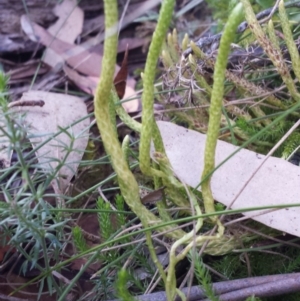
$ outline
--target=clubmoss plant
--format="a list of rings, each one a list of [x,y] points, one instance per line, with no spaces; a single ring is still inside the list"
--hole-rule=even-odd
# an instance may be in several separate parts
[[[110,102],[112,102],[112,93],[113,67],[115,64],[117,41],[117,36],[115,30],[117,19],[117,5],[116,1],[109,1],[104,1],[105,15],[106,36],[102,69],[101,73],[106,75],[101,77],[95,96],[95,113],[97,124],[99,128],[106,151],[110,156],[113,167],[116,171],[122,195],[129,206],[139,217],[144,227],[147,228],[152,221],[161,222],[158,218],[151,213],[141,204],[138,186],[136,181],[128,166],[127,162],[118,140],[111,117],[110,110]],[[172,176],[168,170],[165,174],[150,167],[150,143],[152,136],[155,144],[159,150],[163,151],[163,147],[159,136],[159,132],[154,122],[153,107],[153,97],[154,93],[153,86],[157,60],[161,50],[161,46],[168,28],[168,25],[172,15],[174,4],[174,0],[168,0],[163,2],[157,27],[152,40],[147,60],[143,79],[144,83],[143,104],[143,121],[141,131],[140,154],[140,166],[143,173],[158,176],[163,176],[172,180]],[[170,290],[170,301],[175,292],[175,274],[173,271],[178,258],[171,265],[171,273],[168,273],[168,281],[163,269],[156,256],[154,248],[152,244],[150,232],[146,232],[146,238],[151,256],[167,286]],[[179,238],[178,242],[175,245],[174,249],[183,242],[188,242],[192,237],[194,232],[186,234],[181,230],[176,230],[164,225],[163,230],[173,230],[169,235]],[[201,226],[201,222],[196,229],[199,230]],[[196,201],[193,205],[199,208]],[[201,214],[200,208],[197,214]]]
[[[283,80],[272,64],[272,59],[268,59],[268,54],[254,33],[247,29],[247,22],[242,22],[238,28],[236,41],[242,48],[233,45],[225,73],[225,85],[223,101],[223,111],[220,121],[221,125],[219,137],[236,145],[247,143],[249,148],[261,153],[266,153],[281,138],[282,134],[290,128],[290,122],[294,122],[299,118],[299,114],[295,109],[290,112],[287,120],[279,122],[278,126],[271,125],[275,118],[290,109],[293,104],[297,103],[297,92],[294,88],[299,86],[295,80],[293,71]],[[189,47],[183,51],[184,59],[179,62],[165,62],[164,58],[168,55],[168,46],[164,50],[165,55],[161,57],[166,69],[162,82],[170,89],[175,88],[179,91],[174,93],[174,98],[179,100],[180,110],[173,109],[174,113],[169,113],[177,122],[186,124],[190,128],[206,134],[208,121],[208,109],[212,88],[213,79],[212,74],[215,69],[216,51],[207,48],[206,44],[201,45],[200,40],[195,43],[191,41]],[[271,53],[278,51],[282,56],[276,56],[278,66],[286,65],[289,70],[296,68],[289,61],[290,49],[297,49],[299,33],[298,27],[293,29],[294,41],[282,34],[281,41],[277,36],[280,29],[281,21],[276,23],[277,37],[270,19],[268,26],[259,29],[265,40],[269,35],[269,41],[272,45]],[[269,9],[258,14],[259,21],[270,13]],[[286,14],[282,7],[289,7],[293,4],[289,2],[281,5],[281,14]],[[291,84],[293,94],[284,86],[287,81]],[[285,30],[291,31],[291,21]],[[287,16],[281,18],[286,25]],[[297,64],[297,59],[293,59],[297,54],[290,56]],[[172,107],[172,103],[165,99],[166,103]],[[257,134],[259,139],[251,140]],[[295,45],[287,47],[287,44]]]
[[[80,252],[84,252],[88,250],[88,247],[85,239],[83,235],[82,230],[80,227],[76,226],[73,228],[72,229],[72,234],[74,242],[76,249]]]
[[[160,135],[154,126],[154,111],[153,107],[154,101],[154,87],[153,85],[155,80],[156,68],[158,60],[172,16],[174,10],[175,0],[165,0],[162,4],[158,21],[152,40],[147,57],[143,79],[143,88],[142,103],[143,107],[142,118],[142,128],[140,142],[140,152],[139,156],[140,160],[140,168],[144,174],[151,174],[150,169],[150,147],[151,139],[152,137],[157,144],[161,139]]]
[[[295,85],[291,76],[288,68],[285,62],[281,53],[275,45],[273,45],[270,39],[268,39],[266,35],[262,29],[256,18],[251,5],[248,0],[241,0],[245,8],[245,16],[249,27],[252,32],[257,39],[259,43],[273,63],[292,96],[296,101],[300,101],[300,96],[297,91]],[[282,16],[286,14],[281,7],[281,21],[286,24],[283,25],[284,31],[289,32],[291,31],[287,27],[289,26],[285,22],[287,21],[287,17],[285,18]],[[295,44],[290,33],[285,38],[290,49],[293,49],[292,44]]]
[[[95,96],[95,115],[98,127],[100,131],[105,149],[111,160],[112,164],[117,176],[122,195],[129,206],[135,214],[140,217],[145,228],[151,222],[161,223],[161,220],[149,211],[141,204],[138,185],[132,173],[129,168],[116,134],[113,122],[110,117],[110,103],[113,99],[112,85],[113,81],[113,70],[116,60],[117,41],[116,26],[118,18],[116,1],[107,1],[104,2],[105,12],[105,25],[107,29],[104,50],[102,69],[101,73],[106,75],[101,77]],[[147,137],[148,130],[146,126],[144,135],[145,147],[142,143],[140,147],[142,153],[146,154],[144,148],[150,149],[151,132]],[[180,237],[185,233],[179,229],[168,233],[171,237]],[[148,87],[150,95],[153,95],[153,84],[154,78],[152,74],[153,80],[151,81],[152,89]],[[150,128],[152,128],[153,114],[151,118],[146,115],[145,119],[150,120]],[[150,163],[150,158],[148,153],[142,161]],[[160,231],[172,230],[172,227],[165,226]],[[162,8],[166,5],[170,5],[166,0]],[[149,113],[153,112],[153,108],[151,108]],[[148,67],[150,71],[154,68]],[[147,81],[147,71],[146,73],[146,83]],[[151,106],[146,104],[146,108]],[[146,137],[150,140],[146,142]],[[144,84],[146,87],[150,84]],[[161,34],[157,34],[159,38]],[[153,99],[150,101],[153,103]],[[154,63],[152,58],[152,63]]]
[[[300,58],[298,49],[294,41],[293,35],[291,31],[290,26],[289,20],[287,16],[283,1],[281,0],[279,4],[279,14],[280,22],[285,39],[286,44],[290,54],[292,63],[292,68],[298,80],[300,80]]]
[[[219,299],[215,294],[213,290],[212,284],[212,280],[208,270],[207,269],[204,265],[203,260],[199,255],[198,253],[193,250],[192,250],[189,255],[188,257],[190,261],[194,263],[195,272],[194,272],[196,279],[208,298],[212,301],[219,301]]]
[[[128,275],[125,269],[121,269],[118,273],[117,284],[116,282],[117,295],[121,300],[128,301],[135,301],[135,299],[129,292],[127,288]]]
[[[105,0],[104,5],[106,18],[105,25],[107,30],[104,51],[102,74],[95,97],[95,116],[103,141],[106,151],[109,156],[117,176],[122,196],[133,212],[139,217],[146,232],[147,243],[152,259],[155,263],[165,284],[169,300],[173,300],[176,294],[182,295],[176,287],[175,274],[175,265],[184,258],[195,245],[200,246],[210,239],[207,250],[213,254],[230,251],[235,244],[234,237],[223,235],[225,229],[216,217],[210,218],[218,224],[219,234],[207,236],[197,234],[202,227],[201,209],[191,189],[179,182],[174,175],[168,159],[165,154],[161,138],[154,119],[153,108],[155,71],[158,57],[161,51],[171,17],[174,5],[174,0],[167,0],[162,3],[160,14],[147,59],[143,80],[144,91],[142,96],[143,108],[142,124],[134,123],[121,107],[115,109],[125,123],[139,131],[141,136],[139,151],[140,168],[144,175],[153,177],[156,188],[165,186],[168,195],[175,205],[192,208],[195,213],[195,222],[193,231],[174,230],[172,226],[162,223],[170,220],[170,215],[162,215],[166,205],[162,202],[158,206],[160,210],[160,217],[155,216],[141,204],[137,182],[129,168],[127,160],[127,142],[125,142],[123,151],[116,135],[114,121],[110,112],[111,103],[118,103],[113,90],[113,69],[115,62],[117,39],[115,29],[117,21],[117,9],[116,1]],[[191,56],[188,57],[188,64],[194,72],[200,71],[195,78],[211,97],[205,105],[209,105],[209,121],[207,131],[207,140],[204,159],[205,167],[202,176],[202,193],[206,213],[215,213],[214,202],[210,187],[210,177],[215,168],[214,156],[220,125],[228,125],[232,136],[238,134],[246,140],[248,136],[247,131],[235,130],[236,123],[231,116],[235,114],[249,122],[256,118],[253,127],[261,133],[272,128],[283,116],[273,121],[268,119],[267,114],[259,107],[251,108],[249,113],[236,108],[233,104],[227,103],[230,109],[225,112],[223,107],[224,93],[232,88],[224,85],[225,80],[236,86],[239,93],[248,92],[252,95],[259,95],[267,91],[264,89],[228,70],[228,58],[231,43],[234,39],[241,16],[242,4],[238,4],[233,10],[221,39],[216,62],[205,54],[199,54],[206,65],[201,69],[197,67],[198,61]],[[161,225],[160,231],[172,231],[165,234],[175,240],[170,251],[170,265],[166,274],[156,257],[151,238],[151,232],[146,230],[154,223]],[[168,38],[167,46],[162,55],[166,66],[171,69],[173,60],[178,60],[178,45],[175,31]],[[274,58],[278,54],[275,47],[267,52],[265,48],[271,48],[271,42],[265,42],[266,37],[264,33],[260,31],[257,21],[252,19],[249,23],[250,28],[254,29],[254,36],[259,35],[263,38],[257,38],[268,55]],[[292,95],[297,97],[297,92],[294,87],[291,76],[286,72],[286,66],[281,62],[273,62]],[[274,96],[266,95],[270,105],[283,109],[288,107]],[[151,164],[150,155],[150,145],[152,139],[156,148],[154,155],[155,164]],[[214,78],[207,78],[203,71],[208,67],[214,70]],[[183,78],[189,75],[189,68],[181,68]],[[186,245],[181,253],[177,254],[177,248],[182,245]],[[253,141],[259,136],[255,136],[247,141]],[[172,191],[181,192],[176,195],[172,195]],[[186,39],[182,46],[187,47]],[[210,86],[213,79],[213,87]]]
[[[202,184],[202,193],[206,212],[210,213],[215,211],[214,202],[210,186],[210,178],[209,174],[211,174],[215,167],[215,153],[217,141],[219,133],[221,115],[222,111],[222,103],[224,91],[225,70],[227,65],[228,56],[230,51],[230,45],[234,38],[236,29],[242,19],[242,5],[238,4],[234,9],[229,17],[228,22],[225,27],[220,43],[213,79],[214,81],[209,112],[209,119],[204,156],[204,167],[201,180]],[[222,234],[224,230],[219,223],[220,234]],[[215,222],[216,218],[214,218]]]
[[[228,233],[223,234],[223,226],[215,217],[211,219],[219,224],[219,234],[209,236],[199,234],[200,230],[211,229],[211,224],[203,226],[202,209],[192,190],[181,183],[174,175],[162,143],[153,115],[154,82],[157,62],[167,31],[174,5],[174,0],[163,0],[160,15],[149,53],[143,79],[144,84],[143,105],[143,124],[133,121],[120,106],[112,85],[117,45],[117,1],[105,0],[106,30],[102,75],[95,97],[95,115],[105,148],[115,169],[122,196],[118,196],[116,200],[117,210],[124,211],[124,200],[141,221],[146,234],[147,244],[152,258],[164,282],[169,300],[173,300],[177,293],[184,300],[185,296],[176,288],[175,265],[193,249],[209,241],[206,252],[213,255],[220,255],[231,251],[243,236],[238,239]],[[23,161],[20,139],[24,138],[25,130],[11,127],[5,135],[11,137],[21,161],[13,169],[8,184],[12,183],[18,172],[22,169],[22,178],[26,180],[26,187],[22,188],[13,196],[7,186],[3,185],[2,197],[9,201],[1,209],[1,226],[3,230],[3,241],[7,234],[11,240],[11,245],[24,255],[26,260],[22,267],[23,272],[30,268],[34,267],[40,270],[42,282],[41,289],[47,280],[51,292],[55,292],[61,301],[65,299],[68,292],[75,284],[86,267],[99,258],[99,253],[105,247],[116,247],[116,244],[129,243],[130,235],[115,239],[110,226],[110,213],[105,212],[108,208],[103,201],[98,202],[99,223],[105,242],[91,248],[87,246],[83,230],[78,227],[73,228],[72,232],[76,247],[80,253],[63,262],[58,261],[54,267],[50,267],[48,261],[56,259],[63,247],[53,232],[65,239],[61,230],[67,221],[61,220],[63,214],[54,215],[42,199],[45,188],[40,184],[37,188],[29,172],[28,163]],[[253,141],[260,135],[265,141],[259,141],[257,145],[269,146],[271,134],[278,136],[285,130],[286,122],[282,120],[291,113],[298,114],[291,109],[278,119],[270,118],[269,112],[261,107],[254,107],[244,111],[226,98],[234,86],[238,93],[249,95],[267,94],[267,88],[259,86],[250,78],[241,79],[239,75],[228,70],[227,59],[230,43],[233,39],[241,10],[240,4],[233,11],[222,38],[216,63],[213,57],[201,52],[191,43],[194,54],[188,56],[186,66],[180,70],[183,82],[192,72],[196,84],[202,87],[203,91],[194,91],[189,99],[207,97],[201,104],[206,107],[185,119],[207,133],[207,144],[205,152],[205,169],[202,176],[204,205],[206,213],[215,213],[214,202],[211,193],[209,179],[215,167],[214,157],[216,141],[220,133],[220,127],[228,127],[232,138]],[[156,189],[165,186],[167,197],[174,205],[189,208],[182,213],[190,215],[194,214],[194,226],[187,230],[173,229],[177,226],[168,212],[165,198],[157,204],[159,216],[155,215],[141,203],[138,184],[130,169],[128,162],[128,137],[120,144],[116,133],[115,112],[133,129],[141,133],[140,156],[140,166],[144,174],[152,177]],[[110,289],[115,280],[109,277],[109,268],[119,269],[126,259],[132,257],[138,258],[144,267],[146,260],[141,254],[136,254],[138,248],[129,246],[119,257],[114,249],[106,258],[108,263],[93,276],[99,276],[98,289],[103,284]],[[161,226],[157,231],[163,232],[173,240],[170,250],[170,264],[166,273],[157,258],[151,237],[153,224]],[[284,64],[277,62],[276,66],[288,87],[293,98],[290,103],[285,103],[274,95],[266,95],[266,100],[273,110],[286,109],[293,103],[298,101],[297,85],[291,82],[293,75],[287,74]],[[80,257],[87,258],[87,262],[66,288],[59,286],[51,271],[59,270],[65,265]],[[282,27],[291,57],[293,68],[298,68],[299,61],[282,1],[279,10]],[[171,69],[175,61],[179,61],[179,49],[176,32],[167,36],[168,43],[161,56],[166,66]],[[282,60],[284,56],[275,56],[282,50],[270,21],[268,33],[270,42],[265,43],[266,34],[260,39],[262,46],[274,47],[275,51],[265,51],[278,61]],[[196,273],[211,300],[216,300],[210,285],[211,281],[200,259],[196,265]],[[116,286],[120,297],[126,300],[133,299],[127,289],[129,279],[122,268]],[[289,155],[297,145],[300,135],[296,132],[283,152]],[[7,109],[7,99],[0,97],[0,103],[9,127],[13,126]],[[118,229],[126,228],[125,216],[121,213],[116,213]],[[153,155],[157,162],[151,163],[149,152],[151,139],[154,140],[157,152]],[[260,30],[251,18],[250,22],[254,35],[262,36]],[[46,261],[46,269],[38,263],[38,257],[42,249]],[[183,51],[188,48],[186,36],[182,44]],[[209,78],[207,69],[214,70],[214,78]],[[9,173],[6,168],[1,175],[2,180]],[[196,124],[195,119],[200,117],[203,124]],[[5,82],[0,79],[0,89],[5,87]],[[33,210],[27,205],[31,203],[37,204]],[[177,69],[172,71],[171,77],[176,77]],[[206,61],[203,66],[198,65],[200,60]],[[32,247],[28,253],[25,244]],[[226,130],[221,129],[221,133],[229,134]],[[31,197],[24,189],[31,190]],[[14,231],[7,224],[14,224]],[[263,133],[261,129],[265,130],[265,137],[258,133]],[[299,267],[299,259],[294,267]],[[295,72],[297,79],[300,75]],[[182,245],[182,250],[177,252]]]

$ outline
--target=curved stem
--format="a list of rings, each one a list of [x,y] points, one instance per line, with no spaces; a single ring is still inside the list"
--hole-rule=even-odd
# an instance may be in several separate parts
[[[222,102],[224,91],[224,87],[225,73],[228,57],[230,50],[230,45],[235,36],[235,31],[241,19],[242,4],[240,2],[234,9],[231,14],[225,27],[221,40],[214,72],[214,81],[211,99],[211,103],[209,113],[209,120],[204,157],[204,169],[202,175],[202,192],[206,213],[210,213],[215,211],[214,204],[214,200],[210,185],[211,176],[207,177],[207,175],[211,173],[215,166],[215,153],[220,126],[220,122],[222,110]],[[215,216],[213,220],[218,220]]]
[[[157,62],[164,42],[174,9],[175,0],[163,0],[157,25],[155,30],[149,50],[145,67],[145,70],[143,78],[143,88],[142,103],[143,107],[142,118],[142,124],[140,144],[140,153],[139,155],[141,171],[145,174],[152,174],[156,171],[150,167],[150,145],[153,131],[154,117],[153,105],[154,101],[154,83],[157,67]],[[156,133],[156,138],[159,139]]]
[[[277,48],[276,45],[273,45],[271,40],[267,38],[256,17],[253,10],[251,3],[247,0],[240,0],[243,4],[245,12],[245,17],[249,25],[250,30],[252,31],[258,42],[261,46],[276,68],[283,81],[286,85],[291,95],[296,101],[300,101],[300,96],[295,86],[294,82],[292,78],[289,70],[281,53],[280,49]],[[283,15],[281,6],[281,8],[281,18]],[[289,42],[289,39],[285,41]],[[286,45],[289,47],[289,43]]]
[[[101,73],[102,75],[96,91],[94,102],[96,122],[100,132],[105,149],[111,160],[112,165],[117,175],[119,186],[124,199],[133,212],[140,218],[144,227],[146,227],[151,223],[162,223],[161,219],[157,217],[142,205],[140,198],[138,185],[128,165],[117,136],[115,129],[114,121],[111,117],[110,106],[111,97],[113,93],[112,89],[114,70],[116,62],[117,36],[117,23],[118,13],[116,0],[104,0],[105,18],[106,37],[104,45],[104,53]],[[181,230],[175,230],[171,232],[168,232],[167,236],[177,239],[186,233]],[[162,226],[158,231],[168,231],[173,230],[173,226]]]
[[[300,57],[299,52],[294,40],[292,32],[290,26],[289,20],[285,10],[284,4],[285,3],[281,0],[279,4],[279,15],[280,21],[284,36],[285,41],[290,54],[292,63],[293,71],[295,74],[298,80],[300,80]]]

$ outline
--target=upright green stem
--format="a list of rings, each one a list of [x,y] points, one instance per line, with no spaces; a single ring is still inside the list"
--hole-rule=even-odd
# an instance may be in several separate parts
[[[256,38],[258,42],[261,46],[276,68],[282,79],[286,85],[291,95],[296,101],[300,101],[300,96],[296,89],[295,85],[288,68],[279,49],[272,44],[271,40],[267,38],[263,30],[257,20],[252,7],[251,3],[247,0],[240,0],[243,4],[245,12],[245,17],[249,25],[250,30],[252,31]],[[289,37],[286,42],[288,43],[287,45],[289,48],[290,42]],[[280,14],[283,18],[282,6],[281,7],[281,12]],[[283,30],[287,29],[284,25]]]
[[[222,102],[224,91],[224,87],[225,73],[228,57],[230,50],[230,45],[234,38],[236,29],[241,19],[242,5],[240,2],[234,9],[231,14],[225,27],[220,43],[214,74],[214,81],[209,112],[209,120],[204,157],[204,169],[202,175],[202,192],[206,213],[210,213],[215,211],[214,204],[214,200],[211,189],[210,184],[211,177],[206,178],[213,170],[215,166],[215,153],[218,135],[219,135],[220,124],[222,109]]]
[[[116,0],[104,0],[105,19],[106,37],[104,45],[104,54],[102,63],[101,78],[97,88],[94,101],[95,111],[95,116],[105,149],[111,160],[112,165],[117,175],[121,192],[126,202],[131,209],[141,220],[144,227],[148,226],[150,222],[161,223],[162,221],[142,205],[139,194],[139,188],[135,178],[129,168],[126,159],[124,155],[115,130],[115,126],[110,114],[110,102],[113,98],[113,93],[112,89],[114,70],[116,62],[117,36],[117,27],[118,13]],[[181,230],[175,230],[166,234],[173,238],[177,239],[186,233]],[[168,231],[172,230],[172,226],[164,226],[158,231]]]
[[[118,19],[117,0],[104,0],[105,18],[106,37],[104,45],[104,53],[101,73],[102,75],[95,94],[95,116],[107,154],[109,155],[114,169],[118,177],[118,181],[123,195],[126,202],[129,202],[129,205],[134,212],[137,213],[140,202],[138,185],[128,166],[119,142],[112,119],[110,117],[110,98],[113,80],[114,71],[114,67],[116,63],[117,47],[117,21]]]
[[[292,32],[290,26],[289,20],[285,10],[284,4],[285,3],[281,0],[279,4],[279,16],[282,29],[284,34],[284,38],[291,57],[292,64],[293,70],[298,80],[300,80],[300,57],[299,52],[294,40]]]
[[[143,108],[142,117],[142,126],[140,142],[140,152],[139,156],[141,169],[144,174],[151,174],[150,167],[150,147],[151,139],[153,136],[154,110],[153,112],[154,94],[154,83],[157,67],[158,60],[172,16],[174,9],[175,0],[163,0],[157,25],[155,30],[149,50],[145,67],[145,70],[143,78],[143,87],[142,104]],[[154,139],[159,139],[157,131]]]

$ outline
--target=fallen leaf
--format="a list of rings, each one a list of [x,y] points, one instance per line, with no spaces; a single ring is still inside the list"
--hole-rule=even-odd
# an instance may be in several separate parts
[[[140,110],[140,100],[136,97],[135,97],[136,95],[134,88],[136,83],[134,79],[128,77],[128,46],[125,52],[123,60],[120,69],[115,77],[114,81],[114,85],[120,100],[130,98],[134,98],[130,101],[126,102],[123,102],[122,105],[127,112],[132,112],[130,113],[136,112]]]
[[[53,50],[62,57],[65,62],[71,67],[77,71],[88,76],[90,78],[84,82],[85,84],[80,83],[80,75],[76,75],[72,71],[72,80],[85,91],[91,94],[90,89],[93,85],[90,81],[94,81],[95,88],[99,80],[100,72],[102,65],[102,56],[98,53],[92,52],[80,46],[75,46],[60,40],[54,37],[46,30],[37,24],[29,21],[27,15],[22,15],[21,20],[22,28],[29,37],[35,41],[38,40],[39,42]],[[139,110],[140,106],[140,102],[138,98],[136,98],[128,102],[124,102],[123,105],[124,109],[128,112],[135,112]],[[132,78],[128,78],[125,93],[123,98],[131,98],[136,94],[134,89],[136,81]],[[117,74],[121,67],[115,65],[115,74]],[[95,93],[95,89],[92,92],[93,95]],[[72,54],[76,53],[76,55]]]
[[[78,97],[68,95],[38,91],[31,91],[23,94],[21,101],[36,101],[41,100],[45,103],[43,107],[35,106],[20,106],[11,108],[13,111],[19,113],[20,118],[25,113],[25,118],[16,121],[26,126],[28,138],[35,149],[40,146],[36,151],[36,155],[41,166],[45,172],[54,173],[59,164],[63,163],[57,174],[56,180],[51,183],[56,193],[64,193],[70,181],[74,175],[77,169],[87,145],[88,139],[89,119],[83,117],[87,117],[87,111],[85,103]],[[58,136],[54,137],[52,136],[58,132],[62,132]],[[81,119],[80,123],[72,124]],[[52,139],[47,142],[48,138]]]
[[[300,179],[300,168],[284,160],[270,156],[247,185],[234,203],[231,208],[236,209],[240,209],[252,207],[268,206],[287,204],[300,204],[300,187],[299,183]],[[179,126],[168,122],[158,121],[157,123],[161,133],[167,154],[175,174],[182,182],[194,187],[198,187],[203,169],[203,163],[206,135]],[[227,206],[228,207],[247,182],[253,173],[260,165],[265,156],[243,148],[213,173],[211,184],[213,195],[215,200]],[[267,213],[263,210],[252,212],[244,212],[243,214],[270,227],[298,236],[300,236],[300,225],[298,222],[300,211],[300,207],[289,207],[291,208],[280,209]],[[237,147],[228,143],[218,140],[215,159],[216,161],[216,166],[222,162],[238,149]],[[152,148],[152,156],[154,151]]]
[[[87,93],[93,95],[95,94],[97,85],[99,78],[91,76],[84,76],[78,73],[76,70],[72,69],[66,65],[64,65],[63,69],[71,81],[72,81],[81,89]],[[140,111],[140,102],[137,96],[136,98],[127,102],[127,101],[122,103],[122,105],[127,112],[131,112],[131,113],[135,112]],[[127,79],[127,83],[125,91],[123,98],[124,99],[130,98],[136,96],[136,94],[135,90],[131,87],[132,83],[131,84],[131,79]]]
[[[83,47],[79,46],[75,46],[69,43],[60,40],[51,35],[47,30],[35,23],[29,21],[27,15],[22,15],[21,20],[22,28],[29,38],[33,40],[33,41],[37,40],[45,46],[53,50],[62,57],[65,62],[72,67],[81,73],[93,76],[99,77],[101,68],[102,56],[96,53],[91,53]],[[28,23],[29,22],[33,30],[29,32],[25,31],[29,28]],[[116,72],[120,69],[117,65],[115,72]],[[34,33],[34,39],[32,36],[32,32]],[[76,52],[76,55],[73,55],[73,52]]]
[[[28,77],[32,78],[37,71],[37,75],[42,75],[46,73],[49,69],[49,67],[44,65],[45,64],[41,65],[38,69],[38,64],[39,66],[40,62],[36,60],[32,61],[32,60],[29,62],[21,65],[15,68],[8,71],[7,74],[9,77],[9,84],[14,83],[20,80],[24,81],[24,78],[28,78]]]
[[[124,52],[127,50],[131,50],[145,45],[146,40],[145,38],[141,38],[135,37],[133,38],[124,38],[119,40],[118,47],[118,53],[123,52]]]
[[[14,34],[6,35],[0,34],[0,52],[3,53],[22,52],[20,51],[24,50],[24,43],[18,42],[17,43],[17,39],[21,40],[21,35],[19,34]]]
[[[162,187],[149,193],[141,199],[141,202],[144,204],[153,204],[161,200],[164,196],[164,191],[165,187]]]
[[[84,14],[81,8],[77,5],[76,1],[70,0],[66,0],[61,3],[57,4],[54,9],[54,13],[58,18],[56,22],[51,26],[47,30],[52,36],[60,40],[68,43],[73,44],[82,31],[83,26]],[[63,58],[50,48],[48,48],[45,55],[42,59],[45,63],[51,66],[55,66],[58,64],[63,62]]]
[[[65,73],[71,81],[75,83],[80,89],[93,96],[96,90],[98,78],[92,78],[89,76],[84,76],[80,74],[75,70],[71,68],[66,65],[64,65],[63,69]]]
[[[76,38],[81,34],[83,25],[84,18],[84,14],[82,9],[78,5],[77,1],[71,0],[65,0],[62,2],[57,4],[54,8],[54,14],[59,18],[56,22],[47,29],[52,35],[61,40],[67,42],[71,44],[75,42]]]
[[[127,79],[128,73],[128,65],[127,67],[128,61],[128,47],[125,52],[124,56],[120,69],[114,79],[114,82],[113,82],[118,96],[120,100],[124,97],[126,86]]]
[[[133,38],[123,38],[118,41],[118,49],[117,51],[118,53],[125,52],[127,49],[130,50],[143,46],[144,46],[147,40],[144,38],[135,37]],[[99,44],[92,46],[89,48],[91,52],[99,53],[103,53],[103,46],[102,44]]]

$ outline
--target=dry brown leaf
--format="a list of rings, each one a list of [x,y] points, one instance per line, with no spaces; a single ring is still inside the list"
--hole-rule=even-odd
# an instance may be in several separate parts
[[[80,46],[75,46],[60,40],[54,37],[46,30],[42,27],[35,23],[29,21],[27,16],[23,15],[21,18],[22,22],[21,21],[22,27],[26,34],[32,39],[32,32],[34,33],[34,38],[33,40],[37,41],[37,40],[45,46],[53,50],[62,57],[64,61],[68,63],[71,67],[84,74],[99,77],[101,68],[102,57],[100,54],[92,53]],[[26,31],[29,27],[28,23],[33,27],[31,32]],[[73,51],[80,54],[72,56]],[[116,66],[116,73],[120,68]]]
[[[70,79],[72,81],[80,88],[84,91],[89,94],[94,95],[96,90],[97,84],[99,80],[97,77],[87,76],[80,75],[76,70],[70,68],[66,65],[63,66],[64,70],[67,75]],[[140,102],[138,98],[132,100],[127,102],[123,102],[122,105],[127,112],[136,112],[140,110]],[[135,90],[129,85],[127,85],[126,88],[125,93],[123,98],[126,99],[130,97],[134,97],[136,94]],[[127,82],[132,84],[131,79],[128,79]]]
[[[114,85],[118,96],[121,100],[124,96],[126,87],[127,78],[128,74],[128,65],[127,67],[128,61],[128,47],[125,52],[124,56],[120,69],[114,79]]]
[[[137,95],[136,94],[134,90],[135,82],[133,79],[128,77],[128,47],[125,53],[121,67],[116,76],[115,75],[114,83],[118,96],[121,99],[132,98]],[[127,112],[136,112],[140,110],[140,102],[138,98],[136,96],[136,98],[132,100],[127,102],[123,102],[122,105]]]
[[[70,68],[66,65],[64,65],[64,70],[67,75],[70,79],[72,81],[80,88],[84,91],[89,94],[94,95],[96,91],[97,83],[99,80],[97,77],[87,76],[80,75],[76,70]],[[135,112],[140,111],[140,102],[138,98],[136,97],[136,98],[127,102],[127,101],[122,103],[122,105],[127,112]],[[123,98],[125,99],[136,96],[135,90],[128,85],[127,84],[125,91],[124,97]],[[130,84],[131,79],[127,80]]]
[[[95,77],[93,78],[92,78],[89,76],[84,76],[78,73],[76,70],[72,69],[66,65],[64,65],[63,69],[65,73],[71,81],[75,83],[79,88],[89,94],[94,95],[97,86],[97,82],[99,79]]]
[[[54,9],[54,13],[59,19],[51,26],[47,29],[50,34],[63,41],[68,43],[73,44],[78,36],[81,34],[83,25],[84,17],[84,13],[78,5],[78,1],[74,0],[64,0],[63,2],[56,5]]]
[[[55,23],[47,29],[50,34],[60,40],[68,43],[73,44],[82,31],[84,16],[82,9],[78,7],[76,1],[72,0],[66,0],[61,3],[56,5],[54,9],[54,12],[58,19]],[[63,63],[63,58],[50,48],[48,48],[45,55],[42,59],[45,63],[53,67],[58,64]]]
[[[284,160],[270,156],[247,185],[232,206],[233,209],[240,209],[244,208],[288,204],[300,204],[300,187],[299,183],[300,175],[300,168]],[[203,167],[204,149],[205,145],[206,135],[179,126],[168,122],[159,121],[158,124],[163,140],[168,158],[169,158],[175,174],[181,181],[193,187],[197,187],[199,185]],[[245,149],[242,149],[213,173],[211,184],[212,190],[215,200],[227,206],[231,204],[232,200],[235,198],[256,169],[261,163],[265,156]],[[263,211],[247,212],[242,214],[273,228],[298,236],[300,236],[300,225],[298,221],[300,210],[298,206],[265,213]],[[230,156],[238,147],[222,141],[218,141],[216,152],[216,166]],[[259,212],[261,215],[255,217]]]
[[[38,69],[38,75],[41,75],[46,73],[49,69],[50,68],[44,65],[43,65],[38,68],[38,65],[40,62],[36,60],[32,60],[27,64],[23,64],[16,68],[10,70],[7,74],[9,77],[9,83],[15,82],[20,79],[23,80],[27,77],[32,77],[37,71]]]
[[[142,46],[146,44],[145,43],[146,39],[142,38],[135,37],[133,38],[124,38],[119,40],[118,47],[118,52],[124,52],[127,50],[125,49],[131,50]]]
[[[135,37],[133,38],[123,38],[119,40],[118,44],[118,48],[117,52],[120,53],[124,52],[127,50],[125,49],[131,50],[145,45],[147,41],[147,39],[143,38]],[[103,46],[102,44],[99,44],[92,46],[89,48],[91,52],[99,53],[103,53]]]
[[[84,49],[80,46],[75,46],[55,38],[47,31],[39,25],[32,22],[29,23],[27,16],[23,15],[21,19],[22,28],[27,33],[29,37],[40,42],[47,47],[53,50],[63,58],[69,66],[77,71],[86,75],[89,77],[84,83],[80,82],[80,75],[72,72],[72,80],[87,93],[91,93],[92,82],[93,80],[96,88],[97,82],[98,84],[101,67],[102,57],[101,55]],[[132,78],[128,78],[127,81],[126,89],[123,99],[132,97],[136,94],[134,89],[136,81]],[[135,112],[139,110],[140,106],[139,100],[137,98],[123,104],[123,106],[127,112]],[[115,71],[115,75],[121,69],[116,64]],[[73,52],[78,54],[76,56],[72,56]],[[71,74],[70,68],[67,74]],[[92,93],[95,94],[95,88]]]

